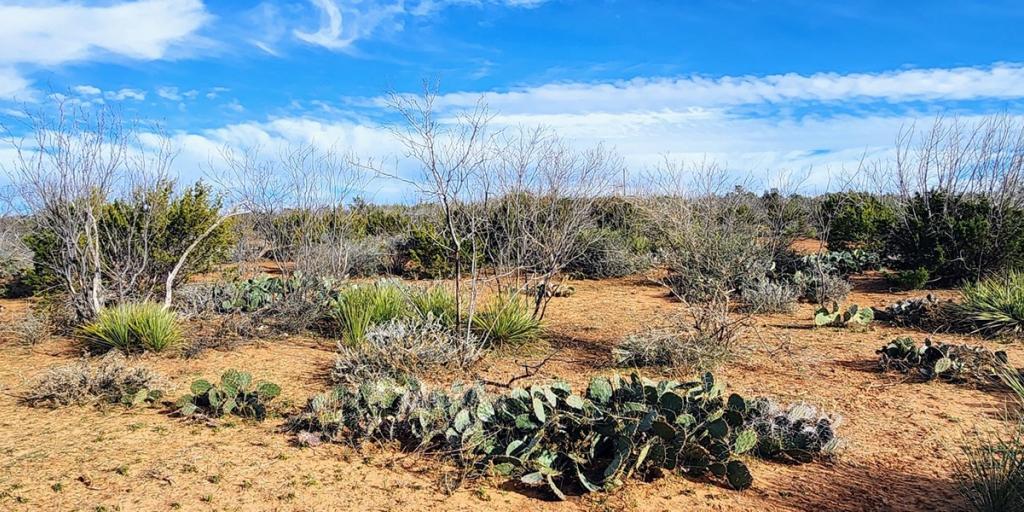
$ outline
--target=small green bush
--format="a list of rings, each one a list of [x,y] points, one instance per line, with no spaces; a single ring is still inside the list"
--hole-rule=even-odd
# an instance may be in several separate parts
[[[391,281],[380,281],[370,285],[354,285],[342,290],[328,303],[328,314],[335,324],[337,331],[345,342],[351,345],[361,343],[370,327],[409,316],[409,303],[402,288]]]
[[[126,353],[148,351],[159,352],[177,347],[183,341],[176,315],[153,303],[122,304],[102,310],[95,321],[81,329],[81,336],[90,348],[103,351],[116,349]]]
[[[917,269],[911,270],[904,270],[893,272],[884,272],[884,277],[897,288],[903,290],[918,290],[926,287],[930,277],[930,273],[925,267],[918,267]]]
[[[1020,335],[1024,330],[1024,272],[1013,271],[1003,277],[993,277],[963,287],[961,291],[963,298],[961,302],[952,308],[955,318],[965,327],[986,335]]]
[[[473,329],[486,344],[493,346],[511,346],[520,345],[536,338],[541,330],[540,322],[533,317],[529,302],[518,294],[510,293],[503,293],[497,295],[479,311],[473,316]]]
[[[821,208],[829,222],[828,244],[830,248],[840,250],[864,249],[878,252],[884,248],[886,239],[896,218],[894,209],[872,194],[861,192],[845,193],[829,194],[822,201]]]
[[[183,396],[176,403],[176,413],[184,417],[194,417],[199,416],[215,418],[230,414],[262,421],[267,415],[269,402],[280,395],[281,389],[277,384],[262,381],[253,383],[251,374],[231,369],[224,372],[217,386],[204,379],[194,380],[190,388],[191,393]]]

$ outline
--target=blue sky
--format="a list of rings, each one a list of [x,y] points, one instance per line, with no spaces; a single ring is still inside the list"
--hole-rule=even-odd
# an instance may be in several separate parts
[[[713,158],[743,172],[760,173],[784,169],[811,173],[810,182],[821,187],[835,170],[854,165],[862,155],[884,158],[900,126],[925,122],[938,113],[971,117],[1000,112],[1019,113],[1024,102],[1024,6],[1012,1],[960,2],[506,0],[302,0],[271,2],[180,0],[34,1],[0,0],[0,110],[9,116],[22,107],[45,104],[47,95],[61,94],[82,105],[115,104],[141,118],[161,121],[182,151],[177,165],[184,180],[200,176],[198,169],[222,145],[272,145],[312,141],[378,156],[398,151],[381,126],[390,120],[379,99],[386,90],[415,91],[424,77],[440,79],[444,112],[451,113],[483,96],[497,114],[496,125],[546,124],[583,146],[603,141],[617,148],[635,170],[663,159]]]

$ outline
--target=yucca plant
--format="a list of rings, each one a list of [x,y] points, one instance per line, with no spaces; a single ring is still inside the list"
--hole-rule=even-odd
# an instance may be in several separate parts
[[[337,323],[337,327],[342,338],[349,346],[362,342],[370,327],[388,322],[394,319],[403,318],[409,314],[408,304],[403,291],[394,283],[383,281],[370,285],[355,285],[341,291],[329,304],[329,316]]]
[[[449,289],[439,285],[425,288],[414,288],[410,290],[409,300],[421,320],[425,320],[429,317],[435,318],[443,327],[451,328],[455,326],[457,318],[457,306],[455,297]]]
[[[977,332],[993,336],[1010,334],[1019,335],[1024,333],[1024,272],[1013,271],[1005,276],[985,279],[976,283],[965,285],[961,290],[963,298],[962,302],[953,307],[953,312],[958,321]]]
[[[81,337],[91,348],[103,351],[115,349],[125,352],[140,352],[145,351],[160,352],[178,346],[182,340],[180,329],[176,315],[154,303],[124,304],[104,309],[94,322],[82,328]]]
[[[963,456],[956,466],[954,474],[960,492],[967,500],[973,510],[980,512],[1024,512],[1024,424],[1017,423],[1010,433],[991,438],[983,438],[971,441],[962,447]]]
[[[540,322],[532,315],[530,304],[519,295],[514,293],[506,293],[497,295],[479,311],[473,316],[472,325],[478,336],[488,344],[493,346],[508,345],[519,345],[534,339],[539,335],[541,328]]]

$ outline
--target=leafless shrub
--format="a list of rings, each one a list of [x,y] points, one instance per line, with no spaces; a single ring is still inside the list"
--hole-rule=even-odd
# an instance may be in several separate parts
[[[295,269],[306,275],[328,277],[339,280],[345,279],[351,276],[376,276],[386,269],[385,261],[390,252],[389,240],[384,237],[372,237],[358,238],[343,237],[335,240],[319,242],[314,244],[307,244],[299,249],[295,256]]]
[[[795,282],[803,297],[816,304],[843,303],[852,290],[852,284],[844,278],[827,271],[819,270],[813,270],[807,274],[799,274],[795,276]]]
[[[480,342],[471,334],[467,336],[453,331],[431,316],[425,320],[413,322],[397,320],[371,328],[367,333],[363,342],[353,346],[343,344],[339,345],[339,353],[332,376],[339,383],[358,384],[370,377],[383,375],[398,376],[404,374],[414,375],[445,369],[464,369],[476,362],[483,354]]]
[[[679,298],[691,302],[715,302],[725,300],[738,289],[740,284],[768,274],[780,243],[772,238],[769,224],[763,216],[756,196],[747,192],[742,183],[732,179],[723,168],[712,162],[701,162],[687,166],[666,161],[649,180],[656,187],[642,204],[650,210],[650,217],[655,220],[664,240],[663,259],[671,271],[664,282]]]
[[[67,365],[52,367],[28,383],[26,392],[20,396],[22,402],[33,407],[54,407],[92,403],[117,403],[133,399],[140,390],[151,391],[159,389],[166,382],[160,375],[144,367],[131,365],[123,354],[113,351],[97,360],[86,358]]]
[[[53,326],[49,317],[45,309],[41,309],[31,308],[23,315],[4,329],[17,343],[26,346],[33,346],[43,342],[49,339],[53,331]]]
[[[695,370],[713,370],[731,358],[735,353],[739,337],[745,328],[745,318],[730,318],[727,303],[704,303],[689,308],[688,318],[679,318],[672,321],[669,326],[652,329],[644,333],[630,335],[613,349],[612,356],[617,365],[627,367],[679,367]]]
[[[766,279],[759,279],[744,285],[741,296],[750,311],[754,313],[785,313],[792,312],[800,294],[798,288],[786,282],[777,282]]]
[[[218,293],[219,285],[215,283],[204,283],[190,283],[182,286],[175,295],[173,307],[184,319],[207,316],[212,314],[218,310]]]

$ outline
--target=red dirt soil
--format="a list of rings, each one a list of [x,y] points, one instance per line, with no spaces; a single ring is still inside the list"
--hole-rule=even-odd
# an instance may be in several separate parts
[[[27,380],[50,365],[72,362],[81,350],[72,339],[56,339],[28,348],[8,339],[0,341],[0,510],[497,510],[652,510],[955,510],[965,508],[950,473],[966,433],[1007,427],[1000,415],[1011,399],[1004,393],[942,383],[905,382],[900,376],[876,372],[876,349],[898,335],[925,336],[921,333],[878,325],[865,332],[811,328],[813,307],[804,303],[792,314],[754,316],[742,353],[717,372],[733,390],[746,395],[772,395],[784,401],[806,401],[842,415],[841,433],[847,444],[835,462],[791,466],[751,459],[754,487],[742,493],[673,475],[651,482],[631,481],[619,491],[572,498],[567,502],[551,502],[500,480],[470,481],[450,495],[444,492],[437,463],[380,447],[358,449],[333,444],[300,450],[281,429],[284,420],[277,416],[259,425],[235,419],[213,428],[170,417],[155,408],[130,410],[84,406],[50,410],[19,405],[16,398]],[[676,313],[680,308],[661,288],[637,277],[615,280],[574,282],[575,295],[552,300],[547,321],[548,340],[514,354],[492,354],[478,367],[479,376],[500,381],[518,373],[520,362],[536,362],[556,350],[558,354],[535,379],[562,377],[581,387],[594,375],[611,373],[609,350],[622,337]],[[333,341],[306,337],[287,337],[251,343],[229,351],[208,350],[195,359],[150,355],[139,358],[171,379],[170,398],[183,394],[194,377],[216,378],[226,368],[239,368],[283,385],[279,408],[286,411],[301,407],[307,397],[330,386],[327,375],[333,361]],[[860,279],[849,303],[880,306],[915,294],[886,292],[874,279]],[[1024,360],[1021,346],[940,334],[938,341],[979,344],[1008,351],[1012,363]],[[0,301],[2,323],[15,322],[28,306],[26,301]],[[663,375],[684,379],[685,371],[665,371]]]

